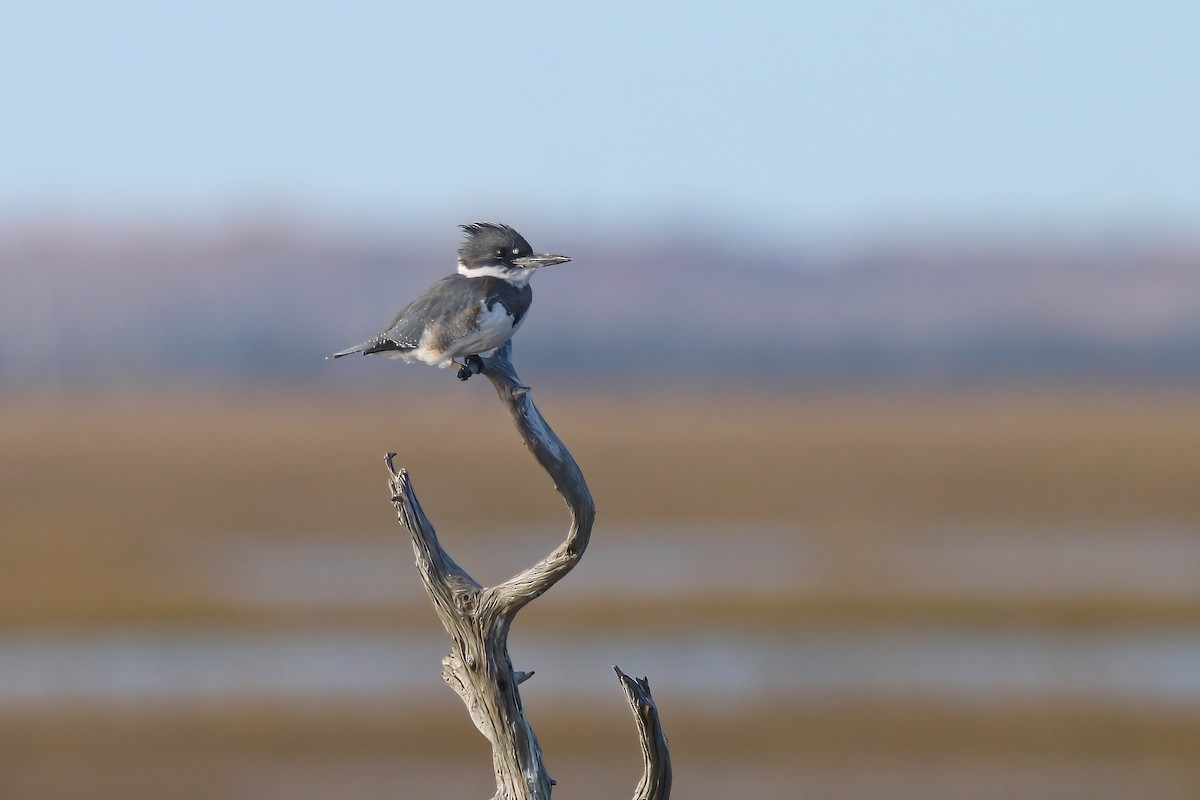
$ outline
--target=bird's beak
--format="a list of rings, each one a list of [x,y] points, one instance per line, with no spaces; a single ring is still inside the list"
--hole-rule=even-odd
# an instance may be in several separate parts
[[[534,254],[513,259],[512,263],[519,267],[527,269],[537,269],[542,267],[565,263],[571,261],[570,257],[558,255],[546,254]]]

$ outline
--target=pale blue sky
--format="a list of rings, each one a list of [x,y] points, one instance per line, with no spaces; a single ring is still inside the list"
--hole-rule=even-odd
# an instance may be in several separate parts
[[[1093,228],[1144,221],[1184,225],[1200,221],[1200,2],[819,2],[427,2],[254,0],[59,2],[4,3],[0,31],[0,218],[65,210],[81,216],[159,215],[204,218],[273,207],[376,226],[402,221],[446,224],[476,217],[572,222],[703,218],[754,227],[789,225],[805,230],[843,229],[898,220],[926,224],[1023,224]]]

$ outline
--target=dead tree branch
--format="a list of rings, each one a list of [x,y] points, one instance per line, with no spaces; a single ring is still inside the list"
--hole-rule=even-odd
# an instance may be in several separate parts
[[[544,593],[576,565],[588,545],[595,514],[594,503],[579,465],[539,412],[511,364],[511,344],[507,344],[491,358],[483,359],[484,370],[512,417],[520,435],[566,501],[572,520],[566,539],[542,560],[495,587],[482,587],[441,547],[434,529],[420,505],[406,471],[394,468],[394,452],[387,455],[391,493],[399,520],[411,534],[418,570],[439,618],[453,641],[452,651],[443,660],[442,678],[463,701],[475,726],[491,742],[497,787],[494,800],[543,800],[550,798],[553,782],[546,770],[538,741],[525,716],[518,685],[534,673],[513,671],[506,640],[515,615],[527,604]],[[634,679],[616,669],[636,719],[646,770],[634,800],[667,800],[671,778],[669,751],[646,679]]]

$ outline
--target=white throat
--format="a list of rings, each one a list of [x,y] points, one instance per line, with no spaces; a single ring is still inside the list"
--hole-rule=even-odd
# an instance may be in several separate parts
[[[468,267],[460,260],[457,269],[458,273],[464,276],[473,278],[494,277],[502,279],[519,288],[525,286],[534,272],[534,269],[504,269],[496,266]]]

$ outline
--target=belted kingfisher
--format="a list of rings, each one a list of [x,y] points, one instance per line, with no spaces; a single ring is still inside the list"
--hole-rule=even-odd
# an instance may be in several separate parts
[[[528,242],[510,226],[492,222],[476,222],[460,226],[466,237],[459,249],[458,271],[435,282],[399,313],[386,330],[370,340],[333,354],[330,359],[355,353],[378,354],[407,361],[420,361],[443,368],[453,365],[459,368],[457,375],[463,381],[482,370],[481,356],[489,355],[511,338],[520,326],[531,303],[533,293],[527,282],[537,269],[570,261],[566,256],[534,253]]]

